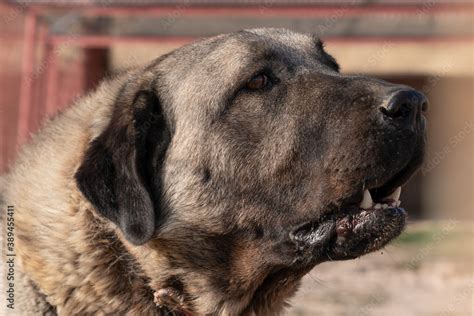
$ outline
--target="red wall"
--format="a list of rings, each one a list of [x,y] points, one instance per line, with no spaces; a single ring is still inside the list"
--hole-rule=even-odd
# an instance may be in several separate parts
[[[36,131],[45,117],[45,106],[47,102],[54,104],[54,108],[59,110],[69,104],[85,91],[94,87],[106,73],[108,53],[106,49],[82,49],[71,45],[67,45],[66,53],[59,53],[53,49],[52,58],[43,59],[45,52],[39,49],[35,52],[36,56],[35,64],[37,68],[34,70],[33,93],[32,103],[29,110],[29,123],[30,131]],[[12,7],[0,3],[0,117],[0,174],[6,171],[13,161],[17,151],[17,136],[18,108],[21,90],[21,75],[23,51],[24,25],[24,9],[20,7]],[[51,67],[53,60],[57,61],[58,71],[53,81],[56,92],[51,99],[47,97],[47,72]]]

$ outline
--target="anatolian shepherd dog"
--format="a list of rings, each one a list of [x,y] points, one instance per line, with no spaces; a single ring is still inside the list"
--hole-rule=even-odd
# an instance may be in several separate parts
[[[15,314],[20,315],[271,315],[280,314],[298,287],[301,278],[316,265],[324,261],[352,259],[379,249],[400,234],[405,225],[406,213],[399,205],[400,188],[422,163],[424,146],[426,97],[411,88],[367,77],[342,75],[336,62],[324,49],[321,41],[312,35],[295,33],[284,29],[254,29],[218,36],[182,47],[144,66],[103,82],[97,89],[49,121],[22,151],[7,177],[2,192],[5,210],[9,204],[14,207],[16,267]],[[2,210],[2,228],[7,217]]]

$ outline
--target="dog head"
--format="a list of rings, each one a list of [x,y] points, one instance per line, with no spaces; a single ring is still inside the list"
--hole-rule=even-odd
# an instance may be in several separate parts
[[[285,299],[296,291],[299,279],[315,265],[323,261],[355,258],[381,248],[403,230],[406,214],[398,204],[400,188],[421,164],[423,158],[426,100],[422,94],[410,88],[367,77],[342,75],[334,58],[324,51],[321,41],[312,36],[279,29],[257,29],[219,36],[183,47],[130,74],[116,99],[109,125],[90,145],[76,176],[79,188],[100,214],[115,224],[118,233],[150,279],[150,286],[155,289],[172,288],[178,293],[180,306],[196,314],[272,313],[282,309]]]

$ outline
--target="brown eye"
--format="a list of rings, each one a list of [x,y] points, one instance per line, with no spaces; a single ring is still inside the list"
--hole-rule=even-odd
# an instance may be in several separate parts
[[[247,83],[246,88],[254,90],[262,89],[262,88],[266,87],[269,82],[269,79],[267,75],[263,74],[260,74],[255,76]]]

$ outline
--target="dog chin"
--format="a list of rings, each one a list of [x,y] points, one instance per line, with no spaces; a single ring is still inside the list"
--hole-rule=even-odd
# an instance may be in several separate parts
[[[310,257],[312,261],[318,263],[330,260],[342,260],[353,259],[382,248],[393,239],[401,234],[405,226],[406,220],[406,211],[400,207],[400,199],[401,187],[397,187],[390,195],[378,201],[373,200],[369,190],[365,190],[360,204],[344,206],[336,212],[326,215],[314,222],[307,223],[299,227],[291,233],[290,237],[297,247],[301,255]]]

